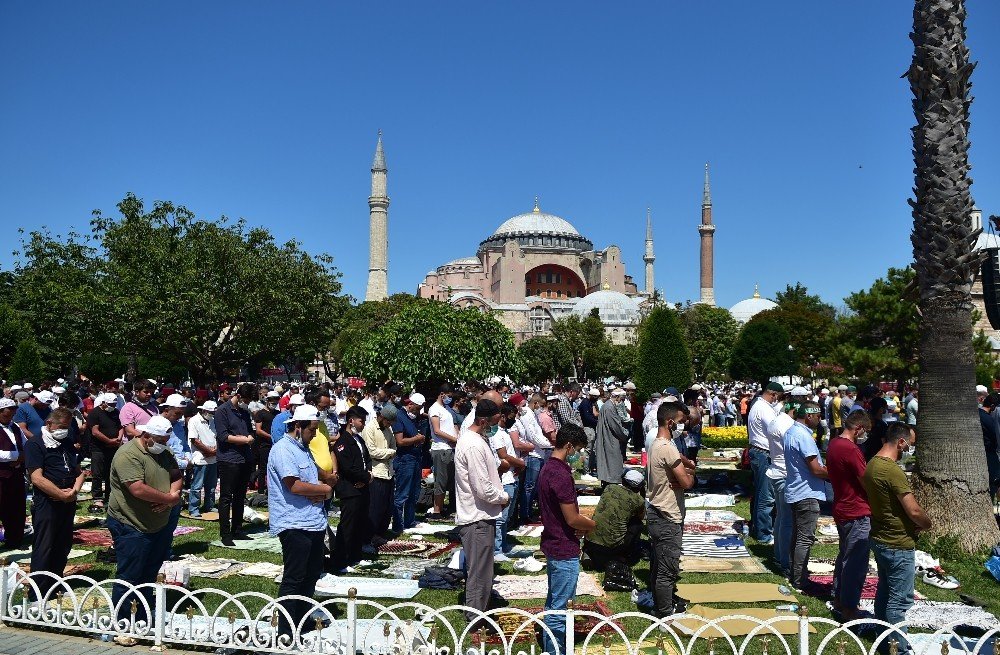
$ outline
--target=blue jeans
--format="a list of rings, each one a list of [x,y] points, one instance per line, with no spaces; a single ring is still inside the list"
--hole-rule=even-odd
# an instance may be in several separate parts
[[[875,618],[893,624],[904,621],[907,610],[913,605],[915,568],[914,550],[894,549],[872,540],[871,547],[876,561],[878,572],[878,584],[874,604]],[[902,653],[910,650],[908,640],[895,633],[882,644],[884,650],[888,650],[888,642],[895,637],[900,641],[898,652]]]
[[[870,516],[866,516],[836,524],[839,535],[839,549],[835,564],[832,595],[836,604],[838,600],[842,609],[856,610],[860,602],[863,587],[868,570],[868,556],[870,549],[869,538],[871,523]]]
[[[505,553],[510,550],[507,538],[507,528],[510,510],[514,503],[510,502],[503,508],[501,515],[496,521],[496,534],[494,548],[494,555]],[[513,499],[517,488],[517,483],[504,484],[504,490],[510,499]]]
[[[544,607],[545,610],[565,610],[568,602],[576,596],[576,592],[580,563],[579,558],[563,559],[547,559],[547,570],[548,590]],[[552,655],[566,655],[566,620],[564,615],[558,614],[545,615],[544,622],[555,638],[558,648],[558,652],[547,631],[543,631],[543,650]]]
[[[393,518],[393,529],[399,531],[413,527],[416,523],[415,514],[416,504],[419,498],[421,479],[420,457],[415,454],[404,454],[393,459],[393,467],[395,483]]]
[[[154,583],[171,545],[173,528],[170,524],[156,533],[144,533],[108,515],[107,526],[112,536],[116,559],[116,568],[115,577],[134,585]],[[112,603],[118,607],[117,619],[129,619],[131,615],[131,607],[132,596],[123,585],[115,583],[112,590]],[[149,605],[150,610],[154,609],[152,587],[147,587],[140,592]],[[136,620],[146,620],[147,615],[141,599],[135,598],[138,602]]]
[[[526,463],[524,487],[522,501],[519,513],[522,523],[526,523],[530,520],[532,505],[537,496],[537,482],[544,460],[537,457],[529,456],[525,458]]]
[[[773,538],[773,525],[771,513],[774,506],[774,499],[770,482],[766,472],[770,464],[768,453],[757,448],[750,448],[749,453],[754,489],[751,526],[751,534],[759,541],[767,542]]]
[[[218,468],[216,463],[202,465],[194,465],[188,504],[189,513],[194,514],[200,511],[206,512],[215,510],[215,493],[218,480]],[[205,494],[205,503],[201,504],[201,493],[204,488]]]
[[[773,527],[774,547],[774,558],[783,573],[786,578],[790,570],[790,555],[792,547],[792,523],[791,508],[785,501],[785,493],[786,479],[770,479],[772,494],[777,511]]]

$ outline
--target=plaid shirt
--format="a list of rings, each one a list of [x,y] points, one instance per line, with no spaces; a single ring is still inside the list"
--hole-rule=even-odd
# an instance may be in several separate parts
[[[335,407],[331,406],[325,413],[323,419],[329,435],[333,437],[339,434],[340,426]]]
[[[561,394],[558,403],[557,414],[554,418],[558,430],[565,424],[570,423],[582,427],[582,420],[579,411],[573,407],[568,398],[565,394]]]

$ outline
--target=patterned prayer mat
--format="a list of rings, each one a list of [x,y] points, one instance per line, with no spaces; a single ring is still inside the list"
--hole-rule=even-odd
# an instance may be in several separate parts
[[[740,540],[735,540],[731,545],[716,545],[717,540],[730,538],[721,535],[684,533],[683,537],[682,552],[686,556],[725,558],[751,557],[745,546]]]
[[[540,632],[540,628],[529,624],[514,638],[515,632],[529,622],[528,618],[520,614],[509,612],[501,612],[494,617],[507,639],[508,644],[513,638],[515,643],[532,642],[536,641]],[[575,633],[579,635],[586,635],[596,628],[599,620],[593,616],[575,616],[574,625]],[[607,605],[599,600],[592,603],[576,603],[574,607],[577,611],[594,613],[607,617],[613,614]],[[485,641],[489,645],[497,645],[503,643],[500,636],[488,630]],[[598,629],[596,634],[617,634],[612,624],[605,624]],[[481,639],[478,632],[473,632],[471,636],[472,643],[477,646],[481,644]],[[530,614],[536,614],[544,611],[544,607],[531,607],[524,610]],[[591,640],[590,648],[603,652],[603,648],[598,649],[598,642]]]
[[[548,582],[547,575],[501,575],[495,577],[493,590],[505,600],[543,599],[547,596]],[[586,595],[600,598],[606,595],[593,574],[581,571],[577,583],[577,596]]]
[[[912,627],[929,628],[937,629],[948,625],[955,624],[988,630],[1000,626],[1000,622],[995,616],[984,609],[958,603],[923,601],[915,601],[913,606],[906,612],[906,619]],[[860,602],[859,609],[873,611],[874,607],[874,601],[865,599]]]
[[[450,542],[446,543],[422,541],[391,540],[379,547],[378,552],[379,556],[398,557],[407,557],[429,559],[440,558],[455,548],[456,544]]]
[[[686,512],[685,517],[685,521],[698,522],[704,523],[733,522],[743,520],[743,518],[731,510],[721,509],[693,509]]]
[[[74,544],[89,546],[94,546],[107,548],[113,546],[113,541],[109,530],[105,528],[96,528],[92,529],[80,529],[74,530],[72,540]]]
[[[693,522],[685,521],[683,528],[683,533],[700,534],[729,535],[734,535],[738,533],[733,523],[711,523]]]
[[[680,564],[682,572],[693,573],[759,574],[771,573],[758,558],[752,556],[748,557],[727,558],[682,556]]]

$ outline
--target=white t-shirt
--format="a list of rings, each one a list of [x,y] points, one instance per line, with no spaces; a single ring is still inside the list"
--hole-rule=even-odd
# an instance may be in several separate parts
[[[911,425],[917,425],[918,403],[918,399],[913,397],[906,406],[906,422]]]
[[[192,443],[196,438],[206,447],[214,448],[217,447],[216,433],[213,419],[207,422],[200,413],[192,417],[188,423],[188,438]],[[192,445],[191,448],[191,465],[203,465],[216,463],[216,456],[207,457],[199,450]]]
[[[431,407],[428,413],[429,420],[438,417],[440,425],[439,430],[452,436],[456,435],[453,416],[448,409],[439,402],[435,402]],[[448,450],[454,448],[454,443],[449,442],[433,433],[431,448],[432,451],[439,450]],[[433,422],[431,425],[433,431]]]
[[[752,407],[749,412],[747,422],[749,441],[751,446],[765,450],[769,450],[769,446],[768,427],[777,415],[774,408],[762,398],[754,402]]]
[[[508,432],[502,428],[499,428],[496,434],[490,438],[490,444],[493,449],[497,462],[498,469],[501,463],[498,453],[499,448],[504,448],[508,455],[516,455],[513,444]],[[513,472],[509,469],[501,474],[501,484],[506,485],[516,483],[516,478]]]
[[[890,398],[886,398],[888,412],[883,417],[883,421],[889,422],[898,421],[898,403],[894,398]]]
[[[784,479],[786,475],[785,461],[783,449],[783,438],[786,431],[794,424],[794,420],[783,412],[778,414],[768,425],[769,455],[771,463],[765,474],[771,479]]]
[[[375,407],[373,399],[370,397],[364,397],[358,404],[359,407],[366,410],[367,414],[366,421],[366,425],[376,421]]]

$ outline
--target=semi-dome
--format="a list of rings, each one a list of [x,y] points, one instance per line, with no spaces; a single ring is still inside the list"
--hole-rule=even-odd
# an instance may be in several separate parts
[[[754,316],[760,313],[777,307],[776,303],[768,299],[761,297],[756,287],[755,288],[754,295],[750,298],[740,301],[730,308],[730,313],[737,322],[742,323],[746,323]]]
[[[607,326],[633,326],[639,323],[641,316],[638,302],[625,294],[617,291],[605,290],[600,290],[587,295],[579,299],[572,311],[576,315],[582,318],[587,318],[595,307],[598,311],[600,320]]]
[[[541,211],[537,199],[532,211],[514,216],[505,221],[486,239],[480,243],[480,250],[502,248],[504,243],[511,240],[517,241],[522,249],[560,249],[581,252],[594,249],[592,242],[582,236],[570,222],[559,216]]]

